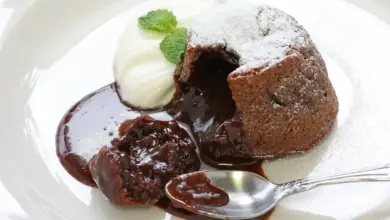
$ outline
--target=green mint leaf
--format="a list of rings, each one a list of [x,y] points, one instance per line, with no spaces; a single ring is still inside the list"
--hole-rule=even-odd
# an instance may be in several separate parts
[[[139,25],[142,28],[146,30],[153,31],[161,33],[170,33],[175,29],[177,25],[177,21],[175,16],[171,11],[165,10],[154,10],[156,11],[152,11],[148,12],[145,16],[143,16],[138,19]]]
[[[164,38],[162,42],[160,44],[160,48],[164,55],[168,61],[174,64],[178,64],[180,63],[185,52],[187,39],[187,29],[185,28],[178,28],[174,30],[173,31],[173,32]]]

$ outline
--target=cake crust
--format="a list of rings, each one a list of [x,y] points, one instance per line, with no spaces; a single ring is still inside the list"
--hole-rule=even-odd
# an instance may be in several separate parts
[[[273,158],[277,158],[302,152],[309,150],[325,136],[331,129],[338,113],[338,100],[332,85],[328,78],[325,66],[317,60],[319,56],[314,56],[306,57],[297,51],[276,65],[265,69],[256,69],[246,72],[241,75],[229,75],[228,82],[238,109],[242,115],[243,122],[246,138],[253,151],[255,157],[264,159]]]

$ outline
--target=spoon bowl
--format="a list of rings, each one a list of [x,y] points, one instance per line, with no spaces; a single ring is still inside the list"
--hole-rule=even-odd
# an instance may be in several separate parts
[[[254,173],[243,171],[202,171],[211,181],[213,185],[224,190],[229,196],[229,202],[226,206],[220,207],[215,207],[200,205],[192,206],[188,205],[181,201],[174,198],[168,190],[165,191],[169,199],[184,208],[192,212],[196,212],[197,214],[220,219],[243,219],[254,218],[265,214],[273,208],[281,198],[281,194],[278,193],[278,186],[272,183],[260,176]],[[167,190],[168,185],[172,183],[170,181],[166,186]]]
[[[190,175],[198,173],[204,173],[214,186],[224,190],[229,196],[229,203],[221,207],[215,207],[203,205],[189,205],[173,196],[168,189],[172,181],[168,182],[165,187],[165,193],[175,206],[180,207],[197,214],[219,219],[249,219],[261,216],[272,210],[279,201],[288,196],[309,190],[319,186],[344,183],[378,181],[390,181],[390,164],[353,171],[325,177],[311,178],[296,180],[282,184],[275,184],[254,173],[243,171],[226,171],[222,170],[214,171],[201,171],[184,175]]]

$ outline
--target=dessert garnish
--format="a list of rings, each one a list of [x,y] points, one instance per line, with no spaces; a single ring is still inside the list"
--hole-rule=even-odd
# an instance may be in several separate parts
[[[187,29],[185,28],[178,28],[174,30],[173,31],[173,32],[164,38],[162,42],[160,44],[160,48],[164,55],[168,61],[175,64],[179,64],[182,60],[185,51],[187,39]]]
[[[140,27],[146,30],[161,33],[166,33],[166,34],[170,33],[176,28],[177,24],[176,16],[171,11],[165,10],[167,9],[163,10],[159,9],[161,10],[156,10],[148,12],[146,15],[139,18],[138,21]]]
[[[166,105],[172,101],[176,92],[176,88],[173,76],[176,68],[176,64],[180,63],[184,54],[187,40],[187,28],[179,26],[176,16],[170,11],[163,9],[148,12],[147,14],[130,22],[119,40],[117,50],[114,61],[114,74],[118,92],[122,102],[128,106],[144,110],[157,109]]]
[[[160,10],[151,11],[146,14],[138,19],[139,25],[142,29],[153,31],[164,34],[168,34],[162,41],[160,44],[160,48],[164,55],[168,61],[174,64],[179,64],[181,61],[184,54],[185,49],[187,40],[187,29],[183,27],[179,28],[176,28],[177,24],[176,16],[172,12],[165,9],[158,9]]]

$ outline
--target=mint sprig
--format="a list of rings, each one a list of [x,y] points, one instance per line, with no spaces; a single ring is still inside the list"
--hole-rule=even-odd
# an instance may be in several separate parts
[[[138,19],[139,25],[142,29],[156,32],[160,33],[167,34],[160,44],[160,49],[168,61],[174,64],[178,64],[180,63],[185,52],[186,47],[187,35],[187,28],[176,28],[177,24],[177,20],[175,15],[171,11],[165,10],[157,10],[148,12],[145,16],[143,16]]]
[[[150,31],[152,31],[165,34],[170,33],[176,28],[177,24],[176,16],[170,11],[166,10],[154,10],[156,11],[151,11],[146,14],[146,15],[139,18],[138,20],[139,26],[143,29]]]
[[[164,55],[168,61],[174,64],[179,64],[181,61],[184,54],[186,48],[187,36],[187,29],[185,28],[176,28],[172,33],[165,37],[161,43],[160,44],[160,48]]]

